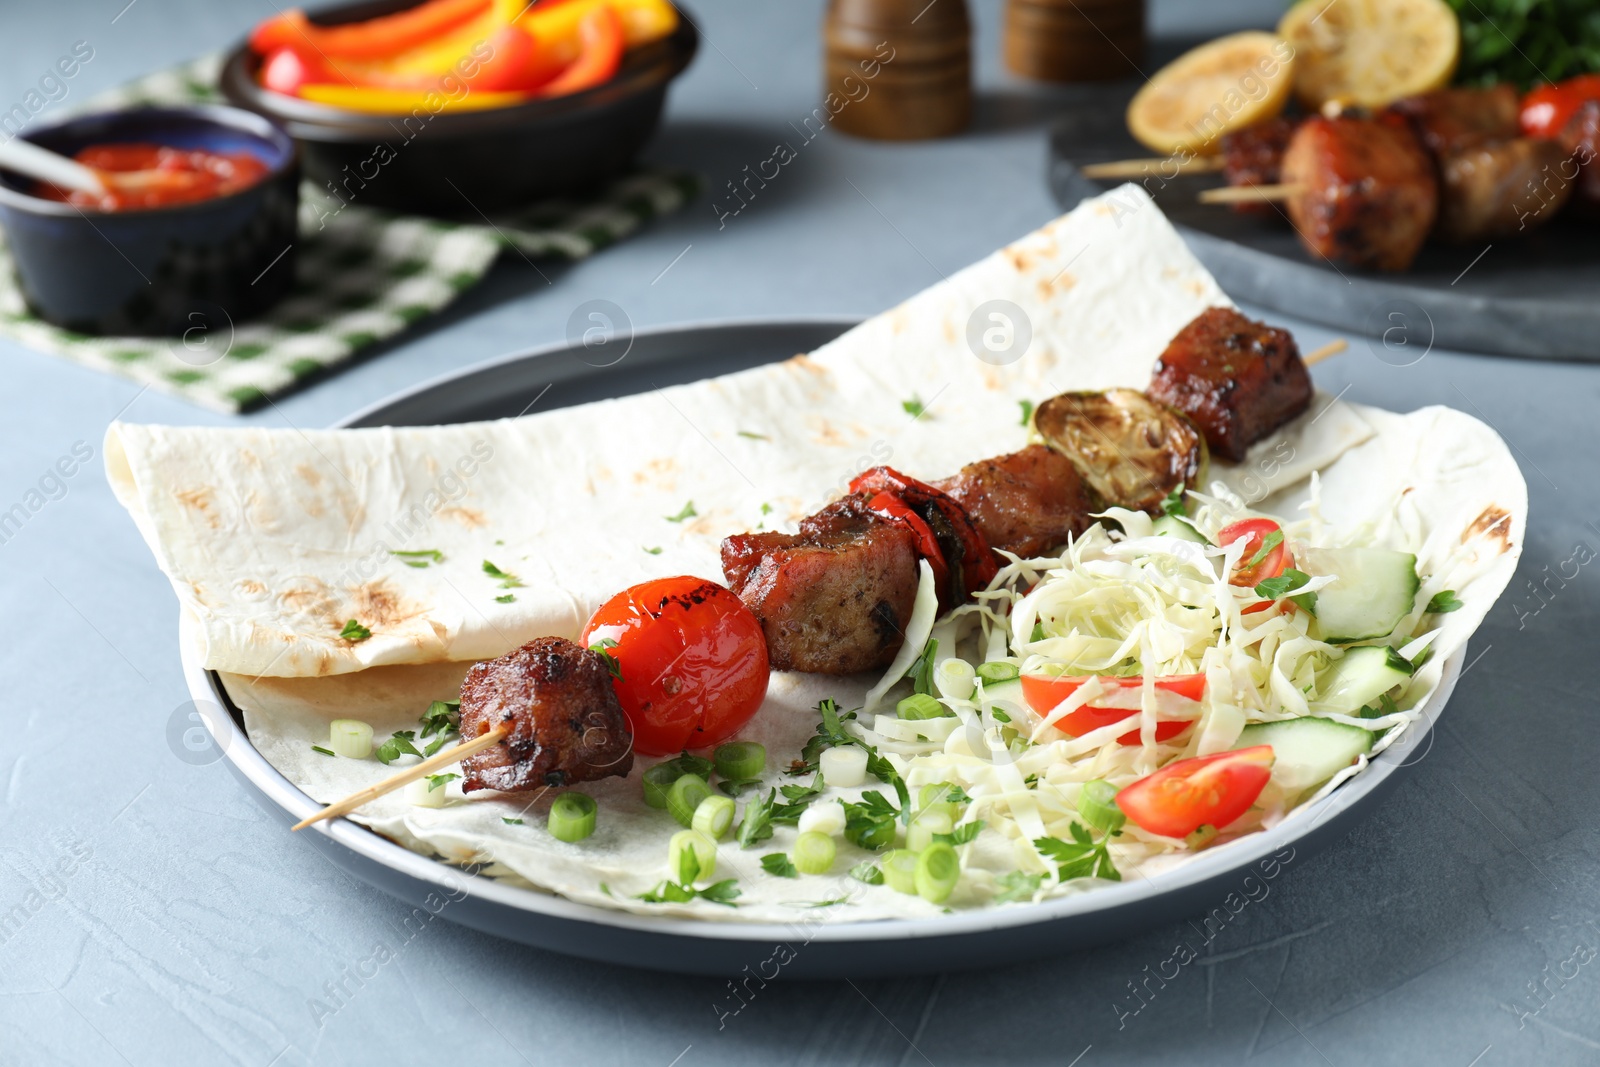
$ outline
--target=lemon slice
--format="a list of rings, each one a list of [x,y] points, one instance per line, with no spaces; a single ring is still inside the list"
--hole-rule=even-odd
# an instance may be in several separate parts
[[[1284,110],[1294,81],[1293,49],[1277,35],[1260,31],[1247,31],[1220,38],[1189,51],[1158,71],[1130,102],[1126,120],[1132,135],[1149,148],[1160,153],[1196,152],[1210,154],[1218,150],[1217,140],[1226,132],[1269,119]]]
[[[1407,96],[1447,86],[1455,71],[1459,53],[1460,28],[1455,14],[1443,0],[1303,0],[1283,15],[1278,31],[1295,49],[1295,95],[1307,109],[1319,109],[1328,102],[1378,108]]]

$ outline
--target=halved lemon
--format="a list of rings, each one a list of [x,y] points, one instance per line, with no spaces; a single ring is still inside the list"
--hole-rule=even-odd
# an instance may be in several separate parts
[[[1278,31],[1295,49],[1295,95],[1306,108],[1315,110],[1330,102],[1380,108],[1404,97],[1445,87],[1454,74],[1459,55],[1460,28],[1456,15],[1443,0],[1302,0],[1283,15]]]
[[[1152,150],[1163,153],[1194,152],[1210,155],[1218,150],[1218,140],[1224,133],[1269,119],[1279,114],[1287,103],[1294,80],[1293,49],[1280,37],[1264,31],[1246,31],[1214,40],[1184,54],[1157,72],[1129,103],[1126,120],[1131,134]]]

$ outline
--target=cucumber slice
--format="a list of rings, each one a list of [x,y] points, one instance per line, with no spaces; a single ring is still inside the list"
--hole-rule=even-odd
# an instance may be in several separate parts
[[[1379,697],[1410,678],[1413,671],[1412,665],[1388,645],[1350,647],[1341,659],[1332,665],[1321,680],[1317,690],[1322,694],[1317,703],[1326,710],[1356,717],[1362,708],[1376,703]]]
[[[1278,722],[1251,724],[1243,730],[1235,748],[1245,748],[1257,745],[1271,745],[1275,756],[1271,776],[1291,799],[1324,783],[1340,770],[1353,764],[1357,757],[1370,751],[1374,742],[1374,734],[1367,730],[1317,717],[1303,717]]]
[[[1306,548],[1297,553],[1298,568],[1314,576],[1336,576],[1336,581],[1317,591],[1315,618],[1323,641],[1342,644],[1385,637],[1392,633],[1399,621],[1413,610],[1419,585],[1414,554],[1376,548]]]
[[[1167,536],[1202,544],[1209,544],[1206,538],[1197,531],[1194,527],[1184,520],[1172,515],[1163,515],[1156,518],[1153,522],[1153,531],[1158,536]]]

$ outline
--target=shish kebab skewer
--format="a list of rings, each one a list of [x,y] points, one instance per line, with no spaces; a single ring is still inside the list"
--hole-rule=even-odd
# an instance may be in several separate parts
[[[843,673],[864,669],[894,655],[906,618],[848,601],[837,605],[835,624],[817,633],[787,625],[782,604],[800,604],[807,610],[847,585],[915,597],[918,556],[938,558],[944,573],[941,600],[982,587],[995,572],[990,545],[1029,554],[1045,551],[1081,531],[1107,491],[1119,494],[1119,502],[1149,507],[1170,492],[1175,483],[1118,477],[1117,459],[1097,450],[1081,458],[1109,463],[1113,469],[1088,474],[1051,445],[1035,444],[1017,453],[971,464],[934,487],[880,467],[856,479],[861,489],[801,522],[801,534],[745,534],[726,538],[723,553],[729,581],[761,621],[773,667]],[[628,774],[633,764],[633,735],[611,681],[611,669],[600,652],[549,636],[471,668],[461,690],[461,743],[326,807],[294,826],[295,830],[341,815],[458,761],[462,763],[465,789],[520,792]],[[1239,459],[1249,445],[1305,410],[1311,395],[1305,368],[1348,347],[1339,339],[1301,358],[1287,332],[1252,322],[1232,309],[1214,308],[1201,314],[1173,339],[1155,366],[1150,393],[1174,405],[1160,424],[1186,441],[1175,476],[1194,480],[1206,448]],[[1102,394],[1068,393],[1044,402],[1035,414],[1062,434],[1092,406],[1101,418],[1162,411],[1162,403],[1132,389]],[[754,574],[773,561],[772,578],[796,588],[786,601],[762,592]],[[1090,431],[1076,435],[1080,446],[1092,438]]]

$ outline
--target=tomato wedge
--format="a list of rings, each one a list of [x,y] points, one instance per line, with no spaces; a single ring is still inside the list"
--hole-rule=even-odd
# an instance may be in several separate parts
[[[1249,810],[1268,782],[1276,754],[1269,744],[1180,760],[1126,786],[1116,795],[1116,803],[1132,822],[1150,833],[1173,838],[1184,838],[1206,824],[1221,830]]]
[[[1252,588],[1264,580],[1277,576],[1294,563],[1279,524],[1267,518],[1254,518],[1233,523],[1223,528],[1218,535],[1219,544],[1225,548],[1236,541],[1245,540],[1246,544],[1238,566],[1229,578],[1230,584]],[[1263,555],[1262,548],[1269,538],[1276,542]]]
[[[1037,714],[1045,716],[1074,693],[1093,676],[1067,676],[1057,677],[1026,675],[1021,677],[1024,699]],[[1108,708],[1086,705],[1055,721],[1054,727],[1072,737],[1080,737],[1097,729],[1139,715],[1139,708]],[[1155,687],[1198,702],[1204,695],[1206,675],[1197,673],[1155,679]],[[1172,739],[1189,727],[1190,721],[1167,720],[1156,723],[1155,738],[1158,742]],[[1143,677],[1116,677],[1098,676],[1101,683],[1121,689],[1137,689],[1143,686]],[[1140,735],[1137,729],[1120,736],[1117,741],[1124,746],[1140,744]]]

